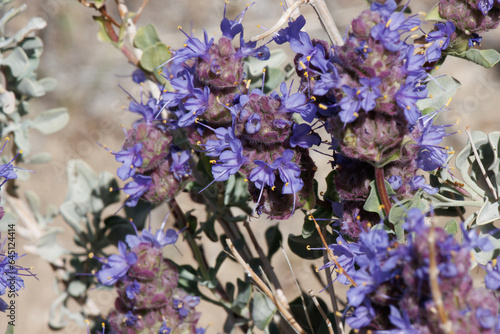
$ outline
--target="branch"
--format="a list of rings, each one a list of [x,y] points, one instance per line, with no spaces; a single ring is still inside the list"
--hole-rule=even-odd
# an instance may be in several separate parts
[[[243,268],[246,274],[251,277],[254,282],[262,291],[269,298],[270,298],[275,305],[282,316],[287,320],[290,325],[296,332],[301,334],[305,332],[293,317],[293,315],[277,300],[268,287],[255,273],[247,263],[243,259],[234,246],[229,238],[226,238],[226,242],[231,252],[234,257],[240,264]]]

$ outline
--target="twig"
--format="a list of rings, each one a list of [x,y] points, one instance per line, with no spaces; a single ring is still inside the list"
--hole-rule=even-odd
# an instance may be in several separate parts
[[[287,8],[280,18],[275,24],[275,25],[262,34],[252,37],[251,40],[253,42],[266,38],[273,34],[275,32],[279,30],[282,25],[286,23],[295,11],[297,9],[303,4],[307,4],[310,0],[297,0]]]
[[[257,252],[266,272],[269,277],[272,284],[275,287],[277,296],[282,304],[289,308],[289,305],[280,282],[274,270],[274,269],[265,255],[256,238],[247,220],[245,220],[244,224],[243,224],[247,231],[254,247]]]
[[[344,41],[328,9],[324,1],[325,0],[297,0],[294,2],[287,0],[287,8],[275,25],[265,32],[252,38],[251,41],[255,41],[266,38],[279,30],[282,25],[286,23],[290,18],[295,21],[300,6],[304,4],[310,4],[313,8],[318,16],[318,17],[323,28],[326,32],[331,42],[332,43],[338,46],[344,45]]]
[[[316,297],[313,292],[313,290],[309,290],[309,294],[311,298],[312,298],[315,305],[318,310],[326,323],[330,334],[334,334],[333,328],[332,325],[327,316],[323,310]]]
[[[254,282],[258,287],[267,297],[271,299],[276,306],[278,310],[281,314],[294,330],[298,333],[305,333],[305,332],[293,317],[293,316],[274,296],[271,291],[259,277],[255,273],[251,268],[243,259],[234,246],[229,238],[226,238],[226,242],[232,254],[235,258],[240,264],[243,268],[246,274],[251,277]]]
[[[136,14],[133,19],[133,23],[136,24],[142,13],[147,4],[148,4],[149,0],[143,0],[143,2],[140,8],[138,9]]]
[[[495,201],[498,201],[498,198],[497,193],[490,180],[486,173],[486,171],[482,163],[476,148],[472,137],[471,132],[469,127],[466,127],[466,132],[468,136],[470,143],[471,146],[477,162],[480,168],[484,178],[494,197]]]
[[[357,285],[353,279],[346,272],[335,258],[333,253],[329,247],[321,231],[321,229],[319,225],[310,211],[308,211],[307,214],[310,218],[314,221],[316,229],[317,230],[328,253],[330,258],[338,268],[340,274],[344,274],[349,281],[350,281],[352,285],[357,286]]]
[[[284,256],[286,260],[297,288],[300,296],[304,312],[306,316],[306,319],[310,328],[313,328],[307,309],[303,295],[303,291],[298,282],[288,257],[282,245],[281,244],[281,249]]]
[[[437,309],[441,324],[440,326],[442,330],[446,333],[450,334],[454,333],[450,320],[448,319],[446,311],[443,304],[442,295],[439,286],[438,280],[439,270],[437,266],[436,253],[435,246],[435,227],[431,219],[431,225],[429,231],[428,239],[429,245],[429,272],[430,286],[433,299]]]
[[[99,8],[93,3],[89,3],[88,1],[84,0],[76,0],[79,2],[84,6],[88,8],[92,8],[98,11],[99,11],[102,16],[113,24],[120,28],[121,24],[119,23],[112,17],[108,14],[105,8],[105,6],[103,6]]]
[[[296,8],[291,14],[290,18],[294,21],[295,20],[300,16],[300,9],[298,8]],[[286,6],[286,8],[288,8],[294,4],[295,0],[285,0]]]
[[[344,45],[344,41],[342,36],[339,31],[326,5],[324,0],[310,0],[310,4],[316,12],[320,21],[330,40],[334,45],[340,46]]]

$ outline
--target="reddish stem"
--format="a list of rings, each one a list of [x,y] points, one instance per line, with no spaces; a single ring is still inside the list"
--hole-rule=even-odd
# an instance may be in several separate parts
[[[385,185],[384,173],[382,168],[375,168],[375,177],[376,181],[377,191],[381,200],[385,214],[388,216],[391,208],[391,204],[389,199]]]

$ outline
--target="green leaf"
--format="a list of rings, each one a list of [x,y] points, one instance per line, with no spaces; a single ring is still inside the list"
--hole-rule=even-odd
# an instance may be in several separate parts
[[[138,29],[134,39],[134,46],[143,50],[147,49],[148,47],[153,46],[161,41],[158,36],[157,31],[154,25],[150,24],[149,25],[141,27]]]
[[[33,120],[32,127],[38,130],[45,135],[54,133],[60,130],[68,124],[69,120],[69,115],[66,108],[56,108],[43,111]]]
[[[493,49],[480,50],[478,49],[470,49],[462,53],[451,52],[447,54],[449,55],[468,60],[482,66],[486,68],[490,68],[497,64],[500,60],[500,53]]]
[[[62,229],[58,228],[49,228],[37,241],[36,248],[35,252],[39,255],[44,259],[50,263],[56,263],[59,258],[68,253],[68,251],[60,246],[57,242],[57,234],[62,233]]]
[[[232,304],[232,309],[237,313],[241,313],[241,310],[245,309],[249,303],[250,302],[252,289],[250,284],[238,278],[237,281],[238,292]]]
[[[7,66],[9,67],[13,76],[17,78],[21,76],[29,67],[29,61],[28,57],[23,49],[17,46],[6,58],[0,60],[0,65]]]
[[[16,327],[12,326],[14,325],[8,324],[5,334],[14,334],[14,328]]]
[[[111,216],[104,219],[104,224],[109,233],[107,237],[111,243],[117,246],[120,241],[124,242],[126,235],[131,234],[135,234],[135,230],[131,224],[128,220],[122,217],[118,216]]]
[[[252,309],[252,319],[258,329],[263,330],[268,326],[272,319],[277,309],[272,300],[259,291],[255,291],[254,294]]]
[[[95,16],[93,17],[96,22],[97,22],[99,26],[99,30],[97,34],[97,37],[99,41],[109,43],[115,44],[115,43],[112,39],[107,31],[105,24],[105,19],[101,16]]]
[[[484,225],[493,222],[497,220],[500,220],[500,206],[498,202],[490,203],[487,197],[486,197],[482,200],[484,200],[484,204],[483,205],[478,212],[478,214],[476,220],[476,224],[479,225]]]
[[[298,297],[293,300],[290,304],[290,309],[294,317],[294,318],[305,331],[307,333],[319,333],[320,326],[325,323],[322,316],[311,297],[303,292],[302,296],[304,300],[304,303],[302,302],[302,298]],[[325,302],[321,298],[317,298],[320,305],[324,312],[328,313],[328,308]],[[304,305],[305,303],[306,310],[313,328],[311,328],[304,311]]]
[[[447,20],[441,17],[439,13],[439,5],[436,4],[427,14],[425,17],[426,22],[427,21],[430,21],[447,22]]]
[[[450,76],[443,76],[429,82],[427,86],[428,92],[428,98],[420,100],[416,103],[418,108],[422,111],[425,110],[427,113],[435,111],[440,109],[449,103],[450,100],[456,93],[461,86],[459,81]]]
[[[217,216],[216,214],[211,214],[213,215],[210,215],[206,222],[203,222],[200,224],[201,228],[208,238],[213,242],[217,242],[218,240],[218,236],[215,230],[215,223]]]
[[[52,160],[52,156],[50,153],[46,152],[39,152],[30,157],[26,159],[25,160],[26,163],[35,164],[41,164],[49,162]]]
[[[159,42],[152,46],[147,47],[144,51],[142,55],[140,60],[140,64],[143,69],[147,71],[152,72],[157,68],[163,64],[170,59],[170,53],[167,46],[163,43]]]
[[[455,235],[457,233],[458,229],[458,224],[455,219],[452,219],[446,223],[445,228],[444,228],[447,233],[451,235]]]
[[[87,286],[82,282],[78,280],[73,280],[69,285],[67,289],[68,293],[73,297],[79,297],[84,296],[85,293],[87,289]]]
[[[363,207],[363,209],[369,212],[372,212],[377,213],[382,216],[383,216],[383,212],[381,208],[382,202],[380,198],[377,189],[375,180],[370,182],[370,187],[371,189],[368,197]],[[396,195],[388,181],[384,181],[387,193],[388,196],[392,196]]]
[[[277,225],[269,227],[266,231],[265,234],[266,241],[268,249],[268,251],[267,258],[270,259],[279,249],[281,245],[282,241],[282,236],[277,223]]]

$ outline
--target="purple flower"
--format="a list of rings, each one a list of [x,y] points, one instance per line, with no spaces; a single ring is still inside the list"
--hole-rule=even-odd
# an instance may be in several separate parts
[[[253,113],[255,114],[250,115],[247,120],[245,124],[245,131],[249,134],[254,134],[259,132],[261,128],[261,119],[260,115]]]
[[[222,21],[221,20],[220,28],[223,36],[228,38],[232,40],[238,34],[243,32],[243,27],[241,23],[241,19],[242,20],[244,15],[250,6],[248,6],[234,19],[236,20],[230,20],[226,18],[226,13],[227,1],[224,6],[224,17]]]
[[[480,237],[476,229],[472,229],[468,231],[465,223],[460,224],[462,232],[462,247],[467,247],[471,249],[479,248],[485,252],[495,249],[493,245],[487,237]]]
[[[260,160],[253,161],[257,166],[250,172],[249,177],[249,181],[253,182],[258,189],[263,189],[266,185],[272,187],[274,186],[275,179],[275,175],[274,173],[277,169],[276,162],[271,165]]]
[[[410,320],[406,311],[404,309],[402,314],[395,305],[389,305],[390,309],[390,314],[388,318],[392,324],[400,330],[394,330],[386,331],[387,333],[396,334],[418,334],[422,332],[414,328],[411,324]]]
[[[378,87],[382,81],[380,78],[376,77],[369,79],[364,77],[359,80],[363,88],[360,88],[361,108],[367,112],[373,110],[376,105],[376,99],[382,95]]]
[[[141,143],[136,143],[133,147],[120,151],[115,154],[115,158],[118,162],[122,162],[123,164],[117,171],[117,175],[123,180],[127,179],[135,174],[135,168],[133,167],[138,167],[142,166],[143,160],[140,154],[143,144]]]
[[[161,324],[163,325],[159,328],[158,334],[170,334],[171,330],[172,330],[172,328],[167,326],[166,322],[165,321]]]
[[[360,91],[356,88],[349,87],[344,85],[342,88],[345,95],[339,103],[340,108],[342,109],[339,114],[341,120],[345,123],[350,123],[354,121],[359,116],[358,112],[361,107],[360,98],[359,100]]]
[[[285,81],[280,86],[280,90],[283,96],[279,97],[274,91],[271,95],[272,98],[280,99],[282,103],[280,111],[288,112],[292,112],[299,113],[306,122],[312,122],[315,116],[316,112],[316,106],[308,101],[304,93],[298,92],[291,95],[291,90],[292,84],[288,90]]]
[[[387,181],[388,181],[392,188],[392,189],[396,191],[397,190],[402,186],[402,179],[401,177],[396,175],[393,175],[389,177]]]
[[[214,41],[213,38],[208,41],[208,36],[206,31],[204,31],[204,40],[203,42],[196,38],[191,37],[186,34],[188,38],[187,42],[185,47],[177,51],[173,59],[174,64],[179,64],[183,63],[189,59],[197,57],[204,58],[208,56],[208,52]]]
[[[134,82],[139,84],[147,80],[145,73],[140,69],[136,69],[132,74],[132,79]]]
[[[479,307],[476,309],[475,316],[477,320],[478,320],[479,324],[482,328],[489,329],[493,328],[496,324],[497,320],[496,314],[493,314],[490,309]]]
[[[416,106],[416,102],[427,97],[427,91],[424,85],[416,86],[414,82],[404,84],[396,94],[396,101],[399,106],[404,109],[405,118],[411,126],[416,123],[420,117],[421,113]]]
[[[138,175],[133,175],[133,181],[127,183],[123,189],[125,193],[129,195],[125,205],[130,207],[134,207],[137,203],[139,199],[142,195],[148,191],[152,183],[152,179],[150,176]]]
[[[150,98],[146,104],[143,104],[141,96],[141,101],[140,103],[134,100],[130,102],[129,107],[130,111],[141,115],[147,124],[151,124],[153,120],[157,117],[158,111],[158,102],[155,98]]]
[[[482,39],[482,37],[476,33],[472,33],[472,37],[468,39],[468,46],[471,47],[480,46]]]
[[[191,156],[189,151],[182,151],[179,156],[179,152],[172,152],[171,155],[172,159],[172,163],[170,167],[170,172],[172,172],[174,176],[177,180],[181,180],[186,177],[190,175],[191,171],[189,161]]]
[[[132,311],[128,311],[125,315],[123,320],[126,325],[130,327],[133,327],[136,323],[139,318],[132,313]]]
[[[416,161],[417,167],[425,171],[431,171],[437,169],[437,168],[446,166],[447,162],[448,155],[441,148],[433,146],[425,146],[420,149]]]
[[[283,153],[282,157],[276,159],[275,163],[278,164],[278,168],[280,175],[281,180],[283,181],[284,185],[282,189],[282,194],[294,194],[301,190],[304,184],[304,183],[300,177],[301,170],[295,163],[291,161],[294,154],[292,150],[287,149]]]
[[[479,0],[477,4],[479,10],[486,16],[491,9],[493,8],[494,0]]]
[[[118,246],[119,254],[114,254],[110,255],[108,259],[97,259],[104,265],[101,269],[96,275],[101,284],[110,286],[115,284],[119,280],[125,277],[130,267],[136,263],[137,259],[136,254],[131,252],[127,252],[127,248],[126,244],[119,240]]]
[[[495,259],[489,263],[487,264],[486,269],[487,274],[485,277],[485,284],[488,289],[492,290],[496,290],[500,289],[500,256]]]
[[[294,147],[298,146],[306,149],[311,147],[314,145],[321,145],[321,137],[316,133],[311,133],[311,126],[305,123],[301,124],[293,124],[293,134],[290,139],[290,147]]]
[[[195,122],[196,118],[204,113],[207,107],[210,95],[210,90],[208,86],[205,86],[203,90],[196,88],[193,92],[193,97],[189,98],[184,104],[184,106],[188,112],[179,118],[178,126],[182,127],[186,127],[191,125]]]
[[[267,60],[270,56],[270,52],[266,45],[255,49],[257,42],[245,42],[242,35],[240,37],[240,48],[236,51],[235,57],[240,58],[245,58],[251,56],[256,58],[260,60]]]
[[[298,17],[293,21],[289,21],[288,25],[289,26],[280,30],[279,30],[277,34],[273,39],[278,45],[280,45],[293,39],[299,39],[299,33],[300,31],[304,26],[306,22],[304,17],[301,15]]]
[[[322,96],[327,94],[331,88],[339,88],[340,79],[338,71],[336,67],[331,63],[329,63],[328,67],[331,71],[326,73],[322,73],[320,79],[314,84],[313,91],[314,95]]]
[[[126,295],[128,299],[133,300],[135,299],[136,293],[137,295],[140,291],[141,286],[135,279],[134,282],[126,287]]]
[[[375,2],[373,2],[370,7],[371,12],[372,11],[377,12],[381,15],[384,20],[387,20],[397,7],[397,3],[393,0],[389,0],[382,4]]]
[[[215,181],[226,181],[230,175],[233,175],[237,173],[243,164],[249,159],[243,155],[243,148],[241,142],[237,139],[235,139],[230,141],[230,150],[226,150],[222,152],[217,163],[212,166],[212,173]]]
[[[230,142],[236,139],[233,127],[223,128],[221,127],[214,130],[216,135],[219,140],[209,139],[204,146],[205,146],[205,154],[208,156],[214,156],[212,157],[218,156],[226,149],[230,147]]]
[[[438,188],[433,187],[426,183],[424,176],[420,175],[418,175],[413,177],[410,181],[410,185],[413,190],[423,189],[426,192],[431,195],[435,194],[438,192]]]
[[[190,311],[199,304],[201,298],[197,296],[187,295],[184,298],[180,299],[174,299],[173,301],[173,305],[174,307],[177,311],[181,318],[184,318],[188,316]]]
[[[351,327],[355,329],[359,329],[365,326],[369,325],[372,320],[376,315],[375,311],[371,305],[368,299],[364,305],[357,307],[353,313],[346,319],[346,323]]]

